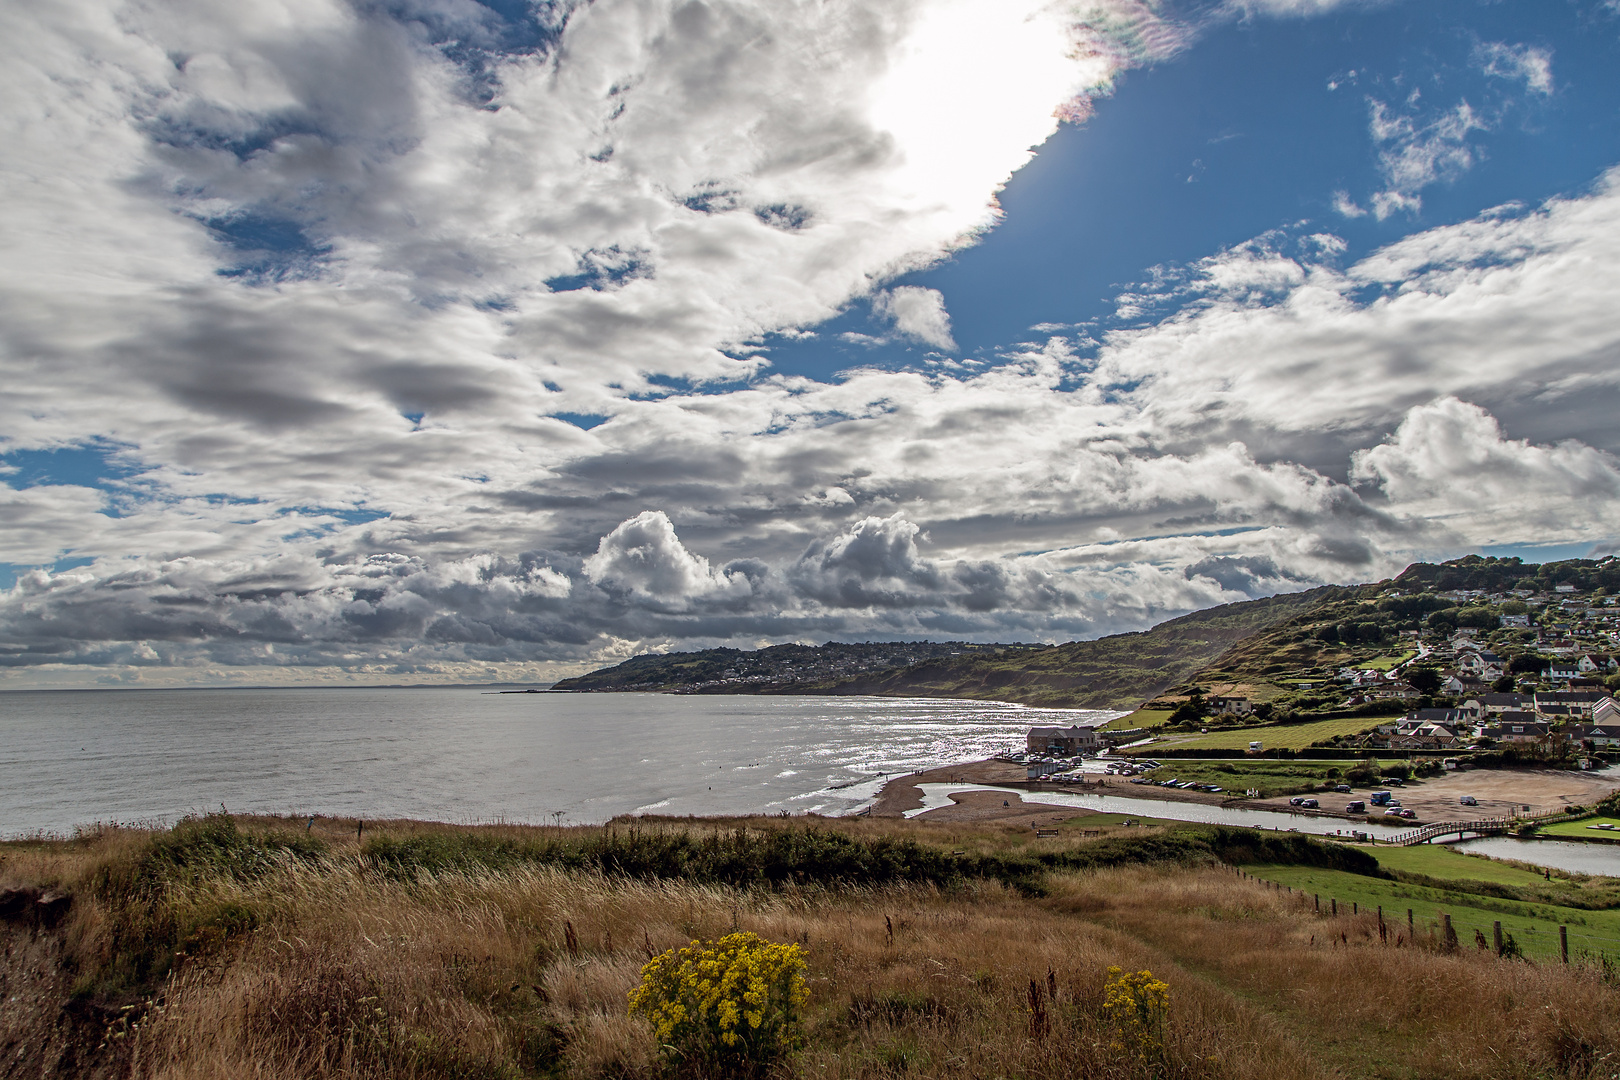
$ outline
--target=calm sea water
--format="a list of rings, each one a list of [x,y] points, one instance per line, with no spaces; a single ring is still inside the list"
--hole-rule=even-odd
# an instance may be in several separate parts
[[[1089,722],[1117,714],[935,699],[681,696],[650,694],[497,694],[467,689],[126,690],[0,693],[0,836],[64,831],[93,822],[166,822],[226,805],[231,811],[425,818],[446,821],[599,822],[621,813],[700,814],[847,812],[870,800],[886,776],[984,757],[1022,744],[1030,723]]]

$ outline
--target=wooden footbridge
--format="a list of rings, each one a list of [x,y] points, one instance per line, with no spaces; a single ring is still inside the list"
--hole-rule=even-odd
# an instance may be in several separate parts
[[[1415,829],[1386,838],[1380,837],[1377,842],[1391,846],[1409,846],[1432,841],[1441,837],[1472,833],[1480,835],[1501,835],[1525,818],[1488,818],[1469,821],[1441,822],[1427,824]]]

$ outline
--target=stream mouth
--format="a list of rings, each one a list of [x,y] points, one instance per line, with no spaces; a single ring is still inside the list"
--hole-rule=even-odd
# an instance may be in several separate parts
[[[992,785],[953,783],[930,783],[916,785],[923,793],[923,807],[905,812],[907,818],[952,805],[952,793],[983,791],[1003,793],[1009,801],[1014,797],[1027,804],[1060,806],[1151,818],[1262,829],[1269,831],[1290,831],[1329,838],[1348,838],[1357,832],[1384,839],[1412,830],[1412,825],[1363,824],[1332,816],[1212,806],[1202,804],[1086,793],[1032,792]],[[1465,839],[1446,844],[1458,850],[1574,873],[1620,877],[1620,845],[1496,836]]]

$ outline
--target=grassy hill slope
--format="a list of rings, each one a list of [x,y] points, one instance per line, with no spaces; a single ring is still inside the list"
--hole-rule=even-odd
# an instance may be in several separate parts
[[[828,689],[830,693],[902,696],[933,696],[1015,701],[1041,707],[1124,708],[1133,706],[1189,679],[1243,642],[1279,624],[1288,624],[1326,604],[1342,600],[1352,590],[1329,586],[1303,592],[1226,605],[1172,619],[1149,630],[1044,648],[992,653],[974,653],[916,665],[905,670],[849,680]]]

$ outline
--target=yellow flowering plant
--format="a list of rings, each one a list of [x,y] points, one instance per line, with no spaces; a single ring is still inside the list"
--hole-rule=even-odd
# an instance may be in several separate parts
[[[1169,1003],[1169,988],[1167,983],[1154,977],[1148,969],[1129,974],[1116,965],[1108,969],[1103,1011],[1114,1037],[1113,1047],[1140,1059],[1157,1060],[1163,1055]]]
[[[651,1021],[660,1044],[692,1065],[707,1063],[723,1067],[726,1073],[747,1072],[774,1061],[798,1046],[803,1008],[808,999],[803,952],[798,945],[773,943],[751,932],[736,932],[713,942],[697,941],[654,958],[641,969],[641,984],[629,993],[629,1012]]]

